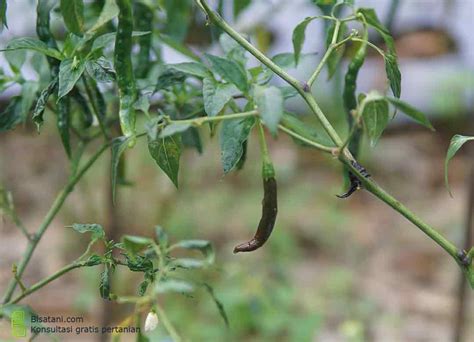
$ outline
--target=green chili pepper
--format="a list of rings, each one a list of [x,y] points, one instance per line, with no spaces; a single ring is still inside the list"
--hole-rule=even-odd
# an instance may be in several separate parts
[[[343,102],[348,118],[350,129],[356,124],[353,117],[352,111],[357,109],[357,99],[356,95],[357,79],[360,70],[365,60],[367,52],[367,43],[363,41],[349,64],[347,72],[345,76],[345,81],[343,93]],[[349,149],[354,156],[357,157],[361,138],[360,129],[357,129],[349,144]]]
[[[345,76],[345,81],[343,93],[343,103],[347,114],[349,126],[349,132],[353,131],[353,135],[349,143],[349,150],[357,159],[359,152],[362,135],[361,129],[358,127],[356,122],[354,122],[353,111],[357,109],[357,99],[356,95],[357,83],[357,78],[360,70],[364,63],[367,53],[367,41],[362,42],[356,53],[349,64],[347,72]],[[340,198],[347,198],[353,193],[361,187],[361,182],[356,176],[345,167],[344,172],[348,177],[350,183],[350,187],[348,191],[341,195],[336,196]],[[365,40],[369,38],[366,33],[365,35]]]
[[[152,42],[152,37],[151,33],[146,35],[143,35],[138,38],[139,51],[137,60],[136,75],[139,78],[145,78],[150,68],[150,54]],[[148,6],[142,3],[138,2],[134,6],[135,30],[144,32],[153,31],[153,13],[152,9]]]
[[[39,0],[37,7],[37,18],[36,29],[39,39],[45,43],[50,47],[57,48],[57,44],[50,30],[50,12],[54,4],[54,2],[47,0]],[[71,152],[69,130],[69,112],[70,106],[69,99],[62,97],[57,104],[57,127],[66,152],[69,158],[71,157]],[[59,61],[53,58],[49,57],[47,58],[51,71],[51,79],[56,79],[59,73]],[[42,121],[42,111],[40,116],[37,115],[40,121]],[[56,91],[57,88],[57,84],[56,82],[53,83]]]
[[[68,157],[71,157],[70,134],[69,133],[70,117],[69,119],[70,111],[70,102],[68,96],[58,101],[57,106],[57,126],[64,148]]]
[[[135,138],[136,132],[135,128],[136,120],[136,114],[134,109],[134,105],[137,95],[131,56],[132,50],[133,12],[130,0],[117,0],[116,2],[120,10],[118,18],[118,27],[116,36],[114,58],[115,69],[117,74],[117,82],[119,91],[120,105],[119,113],[121,128],[124,135],[131,138],[128,146],[133,147],[137,139]]]
[[[87,101],[77,88],[74,88],[71,92],[72,97],[78,105],[80,107],[82,115],[83,115],[83,123],[86,128],[90,127],[92,125],[93,121],[93,116],[88,103]]]

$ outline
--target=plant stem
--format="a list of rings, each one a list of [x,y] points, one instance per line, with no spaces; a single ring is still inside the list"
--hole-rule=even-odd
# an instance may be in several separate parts
[[[364,39],[356,37],[352,37],[351,39],[352,41],[356,41],[365,43],[369,46],[376,50],[383,58],[385,55],[384,51],[374,44],[366,39]]]
[[[331,153],[333,153],[335,149],[331,147],[323,145],[306,138],[291,130],[280,124],[279,129],[291,136],[315,148],[324,152]]]
[[[258,121],[257,125],[258,129],[258,134],[261,152],[262,157],[263,165],[272,165],[272,163],[269,152],[265,137],[265,133],[261,121]]]
[[[416,226],[419,228],[427,235],[439,245],[459,263],[457,256],[458,250],[455,245],[442,236],[442,235],[429,225],[424,222],[405,206],[384,190],[370,178],[365,177],[354,167],[350,161],[341,157],[340,159],[352,172],[358,176],[364,186],[365,189],[373,194],[405,217]]]
[[[17,274],[20,279],[31,258],[34,251],[45,232],[61,208],[69,194],[72,192],[76,184],[101,155],[110,145],[109,141],[100,147],[99,149],[86,163],[73,177],[71,177],[65,187],[60,191],[44,219],[37,231],[29,242],[26,250],[18,266]],[[5,293],[2,303],[9,302],[16,288],[17,283],[16,279],[12,279],[9,284]]]
[[[206,1],[202,0],[195,0],[199,6],[203,9],[208,16],[210,20],[218,26],[249,52],[261,62],[278,75],[288,83],[294,87],[302,90],[300,83],[297,79],[288,74],[281,68],[277,65],[269,58],[251,44],[228,24],[223,20],[221,16],[210,8]]]
[[[311,76],[307,83],[310,88],[319,75],[327,61],[330,56],[335,49],[338,36],[341,25],[341,21],[337,20],[335,26],[334,32],[332,38],[331,43],[326,51],[324,55],[313,74]]]
[[[24,298],[40,289],[49,283],[55,280],[65,274],[77,268],[86,266],[85,262],[79,263],[75,262],[66,266],[59,270],[55,273],[28,288],[21,294],[16,297],[12,300],[6,304],[13,304],[17,303]]]
[[[195,126],[200,126],[205,123],[208,122],[212,122],[242,118],[259,115],[258,114],[260,113],[256,110],[246,112],[223,115],[211,117],[201,117],[192,119],[178,120],[169,120],[169,123],[176,124],[189,124]]]
[[[223,20],[220,16],[211,9],[205,0],[195,0],[200,7],[204,10],[210,20],[216,24],[234,39],[238,43],[253,55],[261,62],[278,75],[297,90],[306,102],[334,143],[336,148],[341,148],[344,144],[340,137],[326,117],[310,92],[310,88],[307,84],[303,84],[288,74],[246,40]],[[458,251],[455,245],[449,241],[433,228],[424,222],[417,216],[392,196],[376,184],[372,179],[364,177],[354,166],[355,159],[346,147],[339,156],[340,161],[346,165],[360,180],[366,189],[406,218],[421,230],[453,257],[469,279],[474,289],[474,267],[471,265],[467,266],[463,265],[457,255]],[[367,43],[383,55],[383,51],[369,42]],[[358,38],[350,38],[356,41],[366,41]]]
[[[160,306],[156,305],[156,310],[160,320],[163,324],[165,328],[174,342],[178,342],[182,341],[181,337],[179,335],[169,319],[168,318],[164,310],[162,310]]]

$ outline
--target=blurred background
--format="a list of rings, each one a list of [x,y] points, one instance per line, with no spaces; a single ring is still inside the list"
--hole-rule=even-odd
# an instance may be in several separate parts
[[[64,227],[73,223],[101,223],[113,237],[129,234],[152,235],[154,225],[164,226],[172,240],[196,238],[213,241],[217,254],[215,266],[194,276],[211,284],[229,316],[230,328],[226,329],[213,303],[204,291],[191,297],[167,296],[163,304],[181,335],[193,341],[245,340],[250,341],[451,341],[459,324],[459,267],[440,248],[401,216],[365,191],[359,191],[346,201],[335,198],[343,190],[342,169],[335,160],[316,151],[297,146],[283,134],[269,143],[279,183],[279,214],[273,235],[265,247],[254,253],[233,255],[233,246],[253,235],[259,219],[261,195],[259,150],[250,149],[244,170],[223,176],[217,139],[207,138],[203,131],[204,149],[202,154],[187,149],[181,161],[179,191],[149,158],[147,148],[143,141],[127,154],[127,175],[133,186],[119,188],[117,206],[110,204],[109,156],[103,156],[80,183],[46,234],[24,276],[24,281],[30,284],[52,273],[80,255],[88,242]],[[450,197],[444,185],[443,163],[451,137],[455,134],[474,135],[474,42],[470,25],[474,14],[474,2],[470,0],[356,0],[356,6],[374,8],[395,37],[402,75],[402,98],[428,114],[437,132],[431,132],[398,114],[374,149],[366,143],[360,160],[379,184],[459,246],[463,246],[469,209],[468,194],[474,155],[472,148],[462,148],[450,164],[450,183],[455,198]],[[39,137],[32,122],[0,135],[0,182],[12,192],[17,211],[30,231],[36,229],[68,175],[68,164],[53,123],[47,121]],[[321,14],[320,9],[308,0],[262,0],[253,2],[236,18],[232,18],[231,7],[224,6],[223,15],[269,55],[292,51],[291,38],[293,27],[307,16]],[[125,306],[104,306],[97,289],[98,271],[93,269],[76,271],[40,290],[25,301],[42,314],[84,315],[89,322],[120,322],[133,308]],[[25,239],[8,218],[0,218],[0,293],[4,290],[11,275],[11,264],[18,261],[26,245]],[[329,83],[323,74],[312,90],[341,133],[345,134],[341,93],[347,61]],[[33,1],[8,1],[9,29],[1,32],[1,45],[16,36],[34,35],[35,11]],[[306,80],[324,52],[325,32],[323,22],[315,21],[308,26],[304,51],[309,54],[292,74]],[[371,53],[359,78],[360,91],[387,89],[383,61]],[[218,53],[200,14],[196,14],[185,41],[197,51],[209,50]],[[466,306],[463,341],[474,341],[473,301],[470,293],[461,300]],[[133,293],[138,280],[119,270],[113,285],[117,293]],[[176,63],[187,59],[164,47],[164,61]],[[308,109],[296,98],[289,103],[290,110],[305,115]],[[12,88],[1,95],[2,110],[16,90]],[[0,337],[7,339],[5,323],[0,321]],[[256,146],[256,136],[250,136],[250,146]],[[165,336],[160,327],[155,339]],[[67,341],[81,340],[70,336],[61,339]],[[382,44],[374,34],[373,41]]]

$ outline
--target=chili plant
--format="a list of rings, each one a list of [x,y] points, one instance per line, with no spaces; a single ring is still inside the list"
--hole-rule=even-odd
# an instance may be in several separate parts
[[[473,248],[469,251],[461,250],[382,188],[357,160],[363,135],[367,136],[372,146],[377,143],[389,121],[391,109],[402,112],[420,125],[434,129],[424,114],[401,99],[401,77],[393,38],[372,9],[355,7],[354,1],[312,1],[325,10],[323,15],[305,18],[293,31],[293,52],[268,57],[213,10],[205,0],[165,1],[100,0],[89,2],[78,0],[38,0],[37,5],[37,38],[25,37],[12,39],[2,50],[10,66],[2,73],[0,86],[3,91],[13,85],[21,87],[20,95],[12,98],[0,117],[0,131],[8,131],[32,119],[40,133],[45,121],[54,121],[70,164],[70,176],[35,233],[30,233],[15,213],[10,193],[2,189],[1,206],[28,239],[28,245],[21,260],[14,266],[14,276],[4,294],[0,313],[5,317],[26,297],[73,269],[102,265],[99,288],[101,297],[121,303],[135,303],[135,316],[126,318],[133,322],[145,311],[151,311],[146,326],[155,327],[157,314],[174,340],[180,337],[156,299],[158,295],[169,290],[185,293],[193,289],[191,282],[173,277],[175,269],[201,268],[212,263],[213,255],[209,242],[200,240],[182,241],[170,246],[163,230],[157,227],[155,237],[124,236],[120,242],[109,241],[99,224],[74,224],[71,228],[80,233],[91,233],[91,241],[85,253],[71,264],[32,286],[25,286],[22,278],[35,250],[49,226],[78,182],[107,150],[111,151],[111,180],[114,199],[116,186],[122,183],[127,153],[135,147],[136,139],[147,139],[149,155],[177,188],[182,148],[202,149],[201,134],[218,135],[224,175],[245,167],[247,149],[251,148],[248,138],[252,131],[258,133],[262,164],[263,198],[261,219],[253,239],[234,248],[234,252],[250,252],[262,247],[269,239],[277,217],[277,178],[266,141],[280,134],[290,135],[298,144],[332,156],[335,161],[343,164],[349,184],[349,190],[338,197],[347,198],[360,189],[370,192],[409,220],[451,256],[474,287]],[[342,69],[343,50],[349,43],[356,47],[347,67],[342,98],[349,130],[343,135],[335,129],[311,91],[325,67],[331,77],[337,69]],[[307,27],[313,20],[324,20],[328,28],[325,52],[307,80],[300,80],[288,74],[288,68],[299,65]],[[357,93],[357,79],[369,49],[373,49],[384,60],[388,86],[386,92]],[[203,12],[206,20],[223,51],[222,55],[193,52],[183,42],[194,12],[199,19],[199,11]],[[130,271],[143,273],[144,280],[138,285],[137,297],[115,294],[110,278],[116,267],[127,267]],[[286,110],[285,101],[295,97],[302,99],[325,133],[316,132],[303,122],[299,115]],[[205,259],[175,259],[170,254],[175,248],[198,249],[204,253]],[[166,63],[161,56],[162,46],[171,47],[189,60],[182,63]],[[474,138],[455,136],[448,152],[445,167],[463,143]],[[39,76],[35,81],[25,79],[22,70],[26,58]],[[369,30],[375,30],[385,43],[385,50],[369,41]],[[60,14],[64,26],[54,32],[51,26],[50,13]],[[6,12],[7,1],[1,0],[0,5],[1,24],[7,28]],[[234,1],[234,11],[237,16],[250,1]],[[103,243],[104,254],[91,253],[94,243]],[[275,75],[287,82],[285,86],[274,85],[271,81]],[[216,300],[220,313],[226,319],[221,303]],[[252,67],[249,58],[255,58],[260,64]],[[349,24],[358,28],[348,31]],[[89,149],[93,154],[86,159]]]

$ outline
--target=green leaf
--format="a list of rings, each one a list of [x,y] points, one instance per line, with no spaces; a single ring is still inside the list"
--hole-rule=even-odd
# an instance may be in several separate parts
[[[102,263],[103,261],[102,257],[98,255],[94,254],[93,253],[85,262],[85,266],[89,267],[96,266]]]
[[[210,264],[214,263],[215,258],[215,254],[214,249],[210,241],[204,240],[181,240],[172,246],[171,248],[181,248],[191,250],[197,250],[201,252],[205,258],[207,263]]]
[[[387,76],[389,80],[390,86],[394,95],[398,98],[401,96],[401,73],[399,69],[396,55],[390,54],[390,53],[385,55],[384,59],[385,61],[385,67]]]
[[[199,132],[199,130],[195,127],[189,127],[191,128],[187,130],[181,134],[181,135],[183,146],[191,148],[195,148],[200,155],[203,151],[203,147]]]
[[[121,240],[122,243],[124,247],[132,256],[136,256],[136,254],[153,244],[153,240],[149,238],[139,236],[125,235],[124,235]]]
[[[282,115],[281,124],[288,129],[309,140],[315,141],[325,145],[333,145],[329,142],[319,140],[321,140],[315,128],[300,120],[296,115],[286,112]],[[303,146],[307,146],[311,147],[300,140],[293,137],[294,142],[299,145]]]
[[[452,194],[449,186],[448,175],[448,168],[450,160],[454,157],[457,152],[466,142],[470,141],[474,141],[474,136],[455,135],[451,140],[447,153],[445,161],[444,169],[445,177],[445,184],[447,189],[451,196],[452,196]]]
[[[250,5],[251,1],[252,0],[234,0],[233,3],[233,13],[234,19],[238,17],[241,12]]]
[[[254,94],[256,104],[263,122],[268,128],[273,135],[276,135],[278,131],[278,126],[284,111],[284,100],[283,95],[279,88],[273,86],[265,87],[259,86],[255,86]]]
[[[371,146],[375,146],[378,140],[382,134],[387,125],[389,121],[389,105],[387,99],[375,93],[369,93],[362,103],[360,108],[363,121],[369,137]]]
[[[298,64],[301,52],[305,39],[305,32],[307,27],[309,23],[315,19],[317,18],[313,16],[314,17],[308,17],[306,18],[296,26],[294,30],[292,35],[292,39],[294,51],[294,56],[296,66]]]
[[[420,124],[434,131],[434,127],[433,127],[428,119],[425,114],[413,107],[407,103],[400,100],[396,98],[386,97],[395,107]]]
[[[112,195],[113,203],[115,203],[116,193],[116,187],[118,176],[118,168],[121,156],[128,147],[128,145],[130,138],[124,136],[118,137],[113,140],[111,147],[112,154],[111,159],[111,173]]]
[[[38,82],[26,81],[22,86],[21,96],[20,111],[20,115],[23,123],[26,120],[35,100],[39,85]]]
[[[395,97],[400,98],[401,94],[401,74],[398,66],[397,57],[394,40],[387,28],[381,23],[373,9],[364,8],[360,8],[357,12],[362,14],[369,25],[376,29],[383,39],[387,47],[387,52],[384,57],[387,76],[393,93]]]
[[[212,78],[205,78],[203,81],[203,93],[204,107],[207,114],[211,117],[216,116],[222,111],[225,106],[235,95],[239,94],[239,90],[232,84],[223,84],[216,81]]]
[[[138,252],[134,252],[133,257],[126,255],[127,265],[127,266],[131,271],[136,272],[152,272],[153,270],[153,262],[149,258],[136,254]],[[144,248],[145,248],[151,243],[147,243]]]
[[[178,1],[174,0],[164,0],[164,5],[167,16],[166,26],[165,31],[170,37],[179,42],[181,42],[185,39],[191,19],[191,13],[193,6],[193,1],[189,0],[182,0]]]
[[[178,280],[167,278],[169,279],[156,283],[154,291],[158,294],[170,292],[185,293],[189,293],[194,291],[194,287],[188,282],[182,280]]]
[[[175,134],[184,132],[184,131],[188,130],[191,126],[191,124],[187,123],[172,123],[168,125],[159,133],[159,138],[164,138],[175,135]]]
[[[105,237],[105,232],[102,226],[98,224],[78,224],[76,223],[72,225],[73,230],[80,233],[90,233],[93,235],[91,236],[93,240],[104,239]]]
[[[144,296],[148,287],[149,283],[149,281],[147,280],[145,280],[139,284],[138,293],[139,296]]]
[[[158,91],[162,89],[168,88],[172,86],[178,84],[182,84],[185,80],[187,75],[180,71],[173,69],[165,69],[160,75],[158,78],[157,83],[154,91]]]
[[[243,152],[243,144],[248,138],[250,132],[255,123],[255,117],[249,117],[249,118],[230,120],[225,120],[222,124],[220,135],[221,158],[224,174],[226,174],[235,168],[242,156]]]
[[[239,89],[245,93],[248,89],[248,83],[247,76],[246,72],[241,65],[234,61],[224,58],[208,54],[206,54],[206,57],[209,61],[211,65],[213,71],[220,75],[224,80],[233,84]]]
[[[183,63],[171,64],[167,64],[166,67],[183,73],[189,75],[199,78],[204,79],[202,78],[212,77],[212,75],[208,68],[204,65],[200,63],[194,62],[185,62]]]
[[[181,140],[178,134],[177,135],[165,138],[158,138],[154,140],[149,139],[148,144],[149,151],[152,157],[160,168],[161,168],[170,179],[177,188],[178,186],[178,180],[179,164],[181,153]]]
[[[340,62],[344,54],[344,45],[338,48],[338,49],[333,51],[329,57],[327,61],[328,73],[328,79],[331,79],[335,73]],[[335,21],[331,21],[331,25],[329,26],[326,41],[326,47],[328,48],[331,44],[335,29],[336,24]],[[338,32],[338,36],[336,42],[340,42],[344,37],[347,31],[347,25],[344,23],[342,23]]]
[[[44,121],[43,116],[49,98],[53,93],[55,89],[58,82],[58,78],[54,78],[48,85],[45,89],[43,89],[39,96],[32,114],[32,120],[36,123],[38,132]]]
[[[58,99],[59,99],[68,94],[73,88],[82,75],[85,69],[86,63],[83,61],[71,58],[67,58],[62,61],[60,65],[59,76],[58,95]]]
[[[96,60],[88,60],[86,63],[86,68],[87,72],[92,78],[98,82],[105,83],[115,82],[116,75],[114,70],[110,62],[102,57]]]
[[[28,37],[17,38],[12,40],[8,42],[5,48],[0,51],[4,51],[21,50],[23,49],[35,51],[50,57],[60,60],[63,58],[62,54],[57,50],[49,47],[43,42],[37,39]]]
[[[60,0],[60,6],[61,12],[65,23],[68,30],[77,35],[82,37],[84,22],[84,5],[82,0]]]
[[[0,132],[8,131],[16,127],[22,120],[21,109],[20,110],[21,97],[17,96],[11,98],[8,105],[0,115]]]
[[[6,14],[7,10],[7,0],[0,0],[0,32],[3,27],[8,28],[7,22],[7,18]]]
[[[119,12],[119,9],[115,2],[115,0],[106,0],[98,19],[97,20],[95,24],[88,30],[88,33],[92,33],[96,31],[111,20],[118,16]]]
[[[13,50],[5,51],[4,55],[8,62],[10,66],[10,67],[14,73],[19,74],[20,70],[24,63],[26,59],[26,52],[28,51],[21,49],[23,50]]]
[[[109,272],[110,274],[109,268],[110,267],[106,266],[100,276],[99,291],[101,298],[109,300],[110,298],[110,277]]]

